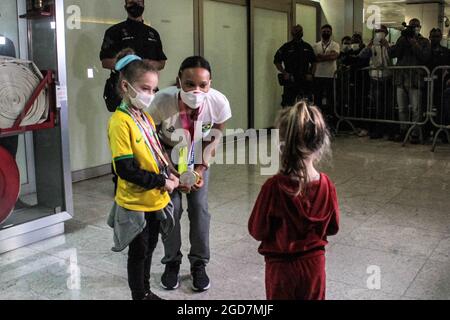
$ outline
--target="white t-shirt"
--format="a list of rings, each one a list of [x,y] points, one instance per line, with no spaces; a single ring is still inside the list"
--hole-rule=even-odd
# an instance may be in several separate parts
[[[318,62],[316,68],[315,75],[313,76],[320,78],[334,78],[334,74],[337,69],[337,60],[333,60],[335,61],[330,61]],[[340,53],[340,47],[338,43],[332,40],[327,46],[321,41],[314,44],[313,48],[316,56],[319,54],[327,54],[333,51]]]
[[[179,140],[173,141],[173,133],[183,128],[179,113],[179,97],[180,89],[175,86],[172,86],[158,92],[148,111],[152,117],[156,125],[161,125],[159,136],[162,141],[169,146],[174,147],[179,144]],[[216,90],[211,88],[209,91],[198,117],[196,128],[202,127],[202,134],[201,136],[196,133],[196,140],[208,136],[212,128],[216,124],[220,124],[224,123],[232,117],[231,107],[229,101],[223,94]]]

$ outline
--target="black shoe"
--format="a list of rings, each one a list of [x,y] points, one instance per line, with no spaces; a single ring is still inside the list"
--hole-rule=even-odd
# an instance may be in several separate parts
[[[150,290],[146,295],[143,300],[165,300],[161,298],[152,292]]]
[[[174,263],[170,263],[166,264],[164,273],[163,274],[161,278],[161,285],[164,289],[169,290],[174,290],[178,288],[179,286],[179,279],[180,263],[176,262]]]
[[[205,269],[205,265],[202,263],[198,263],[191,268],[192,284],[192,289],[197,292],[202,292],[207,290],[210,289],[210,280],[207,274]]]

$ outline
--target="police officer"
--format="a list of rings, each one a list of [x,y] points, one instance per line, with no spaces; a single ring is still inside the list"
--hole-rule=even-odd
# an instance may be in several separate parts
[[[128,13],[128,20],[113,26],[106,31],[100,54],[103,68],[111,70],[111,76],[105,87],[105,101],[109,111],[114,112],[120,103],[120,98],[117,93],[116,87],[118,79],[118,75],[114,70],[116,62],[116,56],[122,49],[131,48],[139,56],[146,60],[159,70],[164,69],[167,58],[163,51],[162,44],[159,33],[153,28],[145,24],[143,18],[143,14],[145,7],[144,0],[125,0],[125,8]]]
[[[312,84],[312,67],[315,60],[315,56],[314,51],[310,44],[303,41],[303,28],[301,25],[297,25],[292,28],[291,32],[293,40],[283,45],[277,52],[274,59],[274,63],[280,74],[280,82],[284,87],[282,102],[282,107],[293,106],[298,98],[311,98]]]
[[[6,56],[14,58],[16,57],[15,47],[13,42],[11,40],[4,36],[0,34],[0,56]],[[15,135],[13,136],[4,138],[0,138],[0,145],[4,148],[14,157],[16,156],[18,145],[18,137],[19,136]]]

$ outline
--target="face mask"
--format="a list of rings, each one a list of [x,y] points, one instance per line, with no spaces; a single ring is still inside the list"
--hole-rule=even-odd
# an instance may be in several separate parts
[[[359,44],[352,44],[351,46],[352,50],[356,51],[359,50],[360,46]]]
[[[331,38],[331,34],[329,33],[322,33],[322,36],[323,40],[327,41],[328,40]]]
[[[421,29],[420,27],[416,27],[415,29],[415,33],[417,37],[420,33]]]
[[[379,41],[378,42],[382,40],[383,39],[385,39],[386,35],[384,32],[377,32],[375,35],[375,41]]]
[[[136,3],[135,3],[130,6],[126,7],[127,12],[134,18],[138,18],[141,17],[144,11],[144,7]]]
[[[348,52],[351,48],[351,45],[347,44],[344,44],[342,48],[343,53],[344,52]]]
[[[200,108],[204,102],[207,96],[207,94],[201,91],[195,91],[185,92],[181,87],[180,95],[183,102],[190,108],[195,110]]]
[[[133,87],[128,83],[129,88],[135,93],[135,97],[132,97],[128,91],[127,94],[130,100],[130,103],[135,107],[140,110],[144,109],[149,108],[155,97],[155,95],[139,92]]]

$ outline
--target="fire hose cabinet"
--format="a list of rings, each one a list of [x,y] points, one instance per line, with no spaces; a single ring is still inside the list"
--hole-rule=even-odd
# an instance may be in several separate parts
[[[64,0],[29,1],[17,0],[18,12],[22,14],[17,17],[21,47],[28,50],[21,50],[19,59],[0,56],[0,254],[64,233],[64,223],[73,217],[72,183],[70,166],[66,77]],[[18,152],[8,150],[7,145],[12,140]]]

